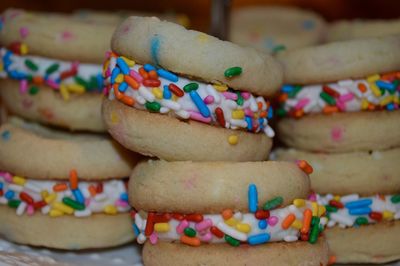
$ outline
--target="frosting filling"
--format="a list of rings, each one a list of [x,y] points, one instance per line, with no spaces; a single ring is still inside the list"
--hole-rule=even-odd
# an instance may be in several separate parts
[[[281,89],[278,99],[280,108],[276,111],[278,116],[289,116],[298,118],[306,114],[315,113],[320,113],[329,114],[335,112],[351,112],[362,111],[385,110],[391,111],[399,109],[400,97],[400,72],[394,72],[381,75],[377,74],[369,76],[364,79],[352,80],[342,80],[334,83],[324,84],[318,84],[303,86],[284,85]]]
[[[161,68],[157,68],[149,64],[142,66],[127,58],[109,52],[109,57],[105,64],[103,73],[106,85],[106,91],[109,95],[110,100],[118,100],[127,105],[137,109],[170,115],[184,120],[191,119],[208,124],[221,126],[230,129],[242,129],[254,133],[263,132],[270,137],[274,137],[274,132],[268,124],[268,119],[272,119],[272,109],[269,103],[262,97],[257,97],[246,91],[235,91],[224,85],[206,83],[190,79],[173,73]]]
[[[87,92],[94,92],[101,93],[103,88],[103,81],[101,65],[91,64],[86,64],[77,62],[71,62],[31,55],[27,55],[27,51],[24,51],[22,43],[17,47],[13,47],[9,49],[5,48],[0,48],[0,55],[1,59],[0,66],[0,77],[13,79],[20,81],[20,92],[23,93],[37,94],[38,88],[34,85],[42,85],[44,84],[61,93],[63,99],[68,100],[70,93],[81,94]]]
[[[128,203],[128,195],[126,191],[126,187],[125,180],[118,179],[90,182],[78,181],[76,171],[71,171],[69,181],[59,180],[35,180],[13,175],[7,172],[0,172],[0,206],[5,205],[16,209],[16,214],[20,216],[24,214],[31,216],[38,212],[51,217],[57,217],[65,215],[73,215],[76,217],[86,217],[96,213],[100,213],[113,215],[119,213],[127,212],[131,209]]]

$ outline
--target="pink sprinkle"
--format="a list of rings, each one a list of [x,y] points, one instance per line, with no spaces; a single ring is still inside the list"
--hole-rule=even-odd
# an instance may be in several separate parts
[[[6,172],[0,172],[0,176],[2,176],[5,180],[6,182],[11,183],[12,183],[12,175],[10,173]]]
[[[143,78],[139,73],[134,70],[130,70],[129,75],[134,78],[137,82],[142,83],[143,79]]]
[[[254,114],[251,110],[250,108],[246,108],[245,110],[244,108],[245,115],[251,117],[255,116],[254,115]]]
[[[24,38],[29,34],[29,31],[27,27],[21,27],[20,30],[20,35],[23,39]]]
[[[65,31],[61,33],[61,39],[65,41],[69,41],[73,39],[74,37],[73,33],[72,33],[69,31]]]
[[[22,79],[20,82],[20,85],[19,90],[21,94],[25,94],[27,92],[28,88],[28,81],[26,79]]]
[[[301,98],[295,106],[295,109],[298,110],[303,109],[310,101],[310,99],[308,98],[302,98],[302,100]]]
[[[51,88],[55,89],[59,89],[59,83],[58,85],[55,81],[48,79],[47,81],[46,79],[46,84],[50,86]]]
[[[354,95],[351,93],[346,93],[348,94],[340,95],[339,97],[339,101],[344,102],[350,101],[354,99]]]
[[[27,215],[32,216],[34,213],[34,209],[33,205],[29,205],[28,204],[27,209],[26,211]]]
[[[91,201],[91,199],[89,198],[85,198],[85,205],[86,207],[90,205]]]
[[[120,199],[119,199],[117,201],[116,199],[115,205],[117,206],[121,206],[119,207],[125,208],[129,206],[129,204],[127,202]]]
[[[178,225],[176,228],[176,232],[179,234],[182,234],[185,228],[187,228],[189,226],[189,222],[186,220],[182,220]]]
[[[333,127],[331,130],[331,139],[336,142],[338,142],[342,140],[343,136],[343,129],[340,127]]]
[[[211,95],[209,95],[205,97],[203,101],[204,101],[205,104],[210,104],[214,103],[214,97]]]
[[[228,99],[236,101],[238,98],[237,94],[230,92],[225,91],[225,92],[222,93],[225,98]]]
[[[248,92],[241,92],[241,96],[246,100],[250,98],[251,94]]]
[[[156,232],[153,232],[149,237],[150,243],[154,245],[155,244],[157,244],[158,240],[158,236]]]
[[[103,89],[103,93],[104,95],[108,95],[110,91],[110,87],[104,87]]]
[[[79,61],[75,61],[71,63],[71,69],[74,70],[78,70],[80,64]]]
[[[201,237],[199,237],[201,241],[205,242],[209,242],[211,241],[213,236],[212,235],[210,232],[205,233],[207,234],[201,235],[199,236]]]
[[[212,226],[213,224],[212,220],[210,219],[206,219],[201,222],[196,224],[195,227],[197,231],[201,231],[206,229]]]
[[[346,109],[345,102],[343,102],[339,100],[337,100],[336,103],[336,105],[340,111],[345,111]]]
[[[200,122],[207,123],[209,124],[211,121],[211,117],[205,118],[207,117],[203,117],[200,113],[193,111],[189,111],[190,115],[190,118],[194,120],[196,120]]]
[[[308,196],[308,200],[315,202],[317,200],[316,195],[316,193],[312,193]]]
[[[278,223],[279,219],[277,216],[270,216],[268,219],[268,223],[270,226],[274,226]]]

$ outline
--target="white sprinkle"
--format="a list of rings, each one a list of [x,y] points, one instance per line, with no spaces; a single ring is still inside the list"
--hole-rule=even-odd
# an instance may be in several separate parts
[[[350,218],[343,215],[341,215],[337,213],[331,213],[330,216],[331,220],[333,220],[339,222],[341,224],[348,226],[352,226],[353,224],[352,218],[351,220]]]
[[[150,102],[153,102],[155,99],[154,93],[153,95],[148,89],[143,86],[139,86],[141,87],[138,90],[138,91],[143,98]]]
[[[234,238],[241,241],[247,241],[247,235],[241,232],[237,231],[234,229],[230,227],[226,224],[223,222],[221,221],[217,223],[217,228],[226,234],[229,235]]]
[[[16,192],[22,192],[24,188],[24,187],[19,185],[13,184],[9,184],[8,189],[11,190],[12,190]]]
[[[161,105],[165,106],[166,107],[175,111],[179,111],[181,109],[181,105],[177,102],[176,102],[169,100],[164,99],[162,100],[161,101]]]
[[[85,210],[79,210],[74,212],[74,216],[77,217],[86,217],[91,215],[92,213],[90,209],[86,208]]]
[[[354,201],[359,199],[359,195],[357,194],[351,194],[349,195],[343,196],[341,197],[341,201],[342,203],[346,203],[352,201]]]
[[[146,240],[146,236],[142,233],[141,232],[137,238],[137,241],[139,244],[143,244]]]
[[[19,216],[23,215],[27,207],[27,203],[23,201],[22,200],[17,208],[16,213]]]

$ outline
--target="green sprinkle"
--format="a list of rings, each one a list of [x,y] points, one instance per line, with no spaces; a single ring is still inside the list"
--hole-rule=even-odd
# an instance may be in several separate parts
[[[59,69],[59,64],[56,63],[52,65],[47,68],[45,72],[46,72],[47,75],[50,75]]]
[[[311,221],[311,225],[315,226],[313,225],[319,225],[320,221],[320,218],[316,216],[313,216]]]
[[[337,207],[332,206],[328,205],[325,205],[326,211],[329,212],[337,212]]]
[[[283,108],[280,108],[276,110],[276,113],[278,117],[285,117],[287,115],[287,111]]]
[[[302,88],[303,87],[299,85],[295,85],[293,90],[292,91],[288,93],[288,98],[294,98],[298,93],[299,92],[300,92]]]
[[[86,88],[90,87],[89,86],[87,82],[82,78],[78,76],[75,76],[74,79],[76,83]]]
[[[323,225],[319,225],[319,234],[321,234],[325,229]]]
[[[367,225],[368,223],[368,219],[364,217],[358,217],[355,221],[356,224],[359,225]]]
[[[240,92],[236,92],[236,93],[238,97],[237,101],[235,102],[240,106],[242,106],[244,102],[244,98],[241,96]]]
[[[318,237],[319,233],[319,225],[317,224],[315,225],[313,225],[309,238],[309,243],[313,244],[317,242]]]
[[[240,67],[232,67],[227,69],[226,69],[224,73],[225,77],[229,78],[240,75],[242,72],[242,68]]]
[[[324,101],[330,105],[336,105],[336,100],[331,96],[325,92],[322,92],[321,91],[320,96]]]
[[[30,59],[26,59],[24,63],[25,63],[25,64],[29,69],[33,71],[37,71],[38,70],[38,66],[32,61]]]
[[[395,194],[397,195],[393,195],[391,198],[391,202],[397,204],[395,203],[400,203],[400,194]]]
[[[28,80],[27,81],[31,82],[33,80],[33,76],[31,75],[26,75],[26,77],[24,77]]]
[[[95,76],[91,76],[90,80],[88,84],[88,88],[86,89],[90,90],[93,90],[97,88],[98,86],[98,84],[97,80]]]
[[[76,210],[84,210],[85,208],[86,207],[82,204],[68,197],[64,197],[62,201],[63,201],[63,203],[72,208]]]
[[[277,207],[283,203],[283,197],[279,196],[271,200],[266,202],[263,207],[263,210],[269,210],[277,208]]]
[[[197,90],[199,86],[198,84],[193,82],[193,83],[186,84],[183,88],[184,91],[187,92],[194,91],[192,90]]]
[[[231,246],[235,246],[236,247],[240,245],[240,241],[228,235],[224,235],[226,236],[224,237],[226,242],[230,244]]]
[[[385,89],[381,88],[379,88],[382,96],[383,95],[385,94]]]
[[[189,237],[195,237],[196,235],[196,231],[192,228],[188,227],[184,229],[184,234]]]
[[[161,107],[161,105],[157,102],[146,102],[145,104],[145,108],[151,112],[159,112],[159,111]]]
[[[12,208],[18,208],[21,202],[20,200],[9,200],[8,202],[8,206]]]
[[[272,53],[278,53],[278,52],[286,50],[286,47],[285,46],[281,44],[282,45],[277,45],[272,49]]]
[[[39,92],[39,88],[36,86],[31,86],[29,90],[29,94],[34,95],[35,95]]]

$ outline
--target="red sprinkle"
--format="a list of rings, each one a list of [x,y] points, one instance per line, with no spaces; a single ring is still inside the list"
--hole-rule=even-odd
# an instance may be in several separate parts
[[[19,196],[21,199],[23,201],[29,204],[30,205],[32,205],[34,202],[33,198],[30,195],[25,192],[21,192],[19,195]]]
[[[178,97],[182,97],[184,95],[184,91],[180,89],[177,85],[170,83],[168,87],[171,92]]]
[[[184,220],[185,216],[184,218],[184,215],[177,213],[173,213],[172,216],[173,219],[180,221]]]
[[[185,215],[185,219],[188,221],[194,222],[198,222],[196,223],[203,221],[203,215],[199,214],[187,214],[189,215]]]
[[[226,122],[224,116],[223,110],[219,107],[218,106],[215,110],[216,117],[219,124],[223,127],[225,127]]]
[[[61,80],[74,76],[77,74],[77,70],[76,68],[72,68],[72,69],[61,72],[60,77]]]
[[[4,193],[3,190],[0,190],[0,197],[3,196]]]
[[[307,161],[303,160],[298,160],[297,163],[298,167],[304,172],[309,175],[310,174],[313,172],[313,168],[312,167]]]
[[[149,236],[153,233],[154,229],[154,219],[156,214],[152,212],[150,213],[148,213],[146,226],[145,229],[145,236]]]
[[[306,234],[301,233],[300,238],[302,241],[308,241],[309,240],[309,236],[308,233]]]
[[[103,183],[98,183],[96,187],[96,192],[99,194],[103,192]]]
[[[46,206],[48,204],[43,200],[36,202],[33,204],[34,209],[40,209]]]
[[[21,53],[21,43],[19,42],[14,42],[10,44],[8,48],[10,50],[14,53],[20,55]]]
[[[155,215],[154,219],[154,223],[166,223],[170,221],[172,217],[172,215],[168,213],[163,213],[165,214],[159,214]]]
[[[159,87],[161,83],[159,80],[148,79],[144,79],[143,81],[143,85],[147,87]]]
[[[329,205],[340,209],[343,208],[344,208],[343,202],[342,204],[341,202],[334,200],[330,200],[329,203]]]
[[[329,88],[331,87],[325,85],[324,87],[323,85],[323,91],[329,95],[335,98],[339,97],[340,95],[337,91],[332,88]]]
[[[223,238],[224,237],[224,233],[217,228],[218,227],[212,226],[210,229],[211,233],[214,235],[219,238]]]
[[[381,221],[383,217],[382,213],[376,212],[371,212],[369,215],[370,218],[377,221]]]
[[[270,212],[267,210],[257,210],[255,214],[255,217],[260,220],[269,218],[270,216]]]

